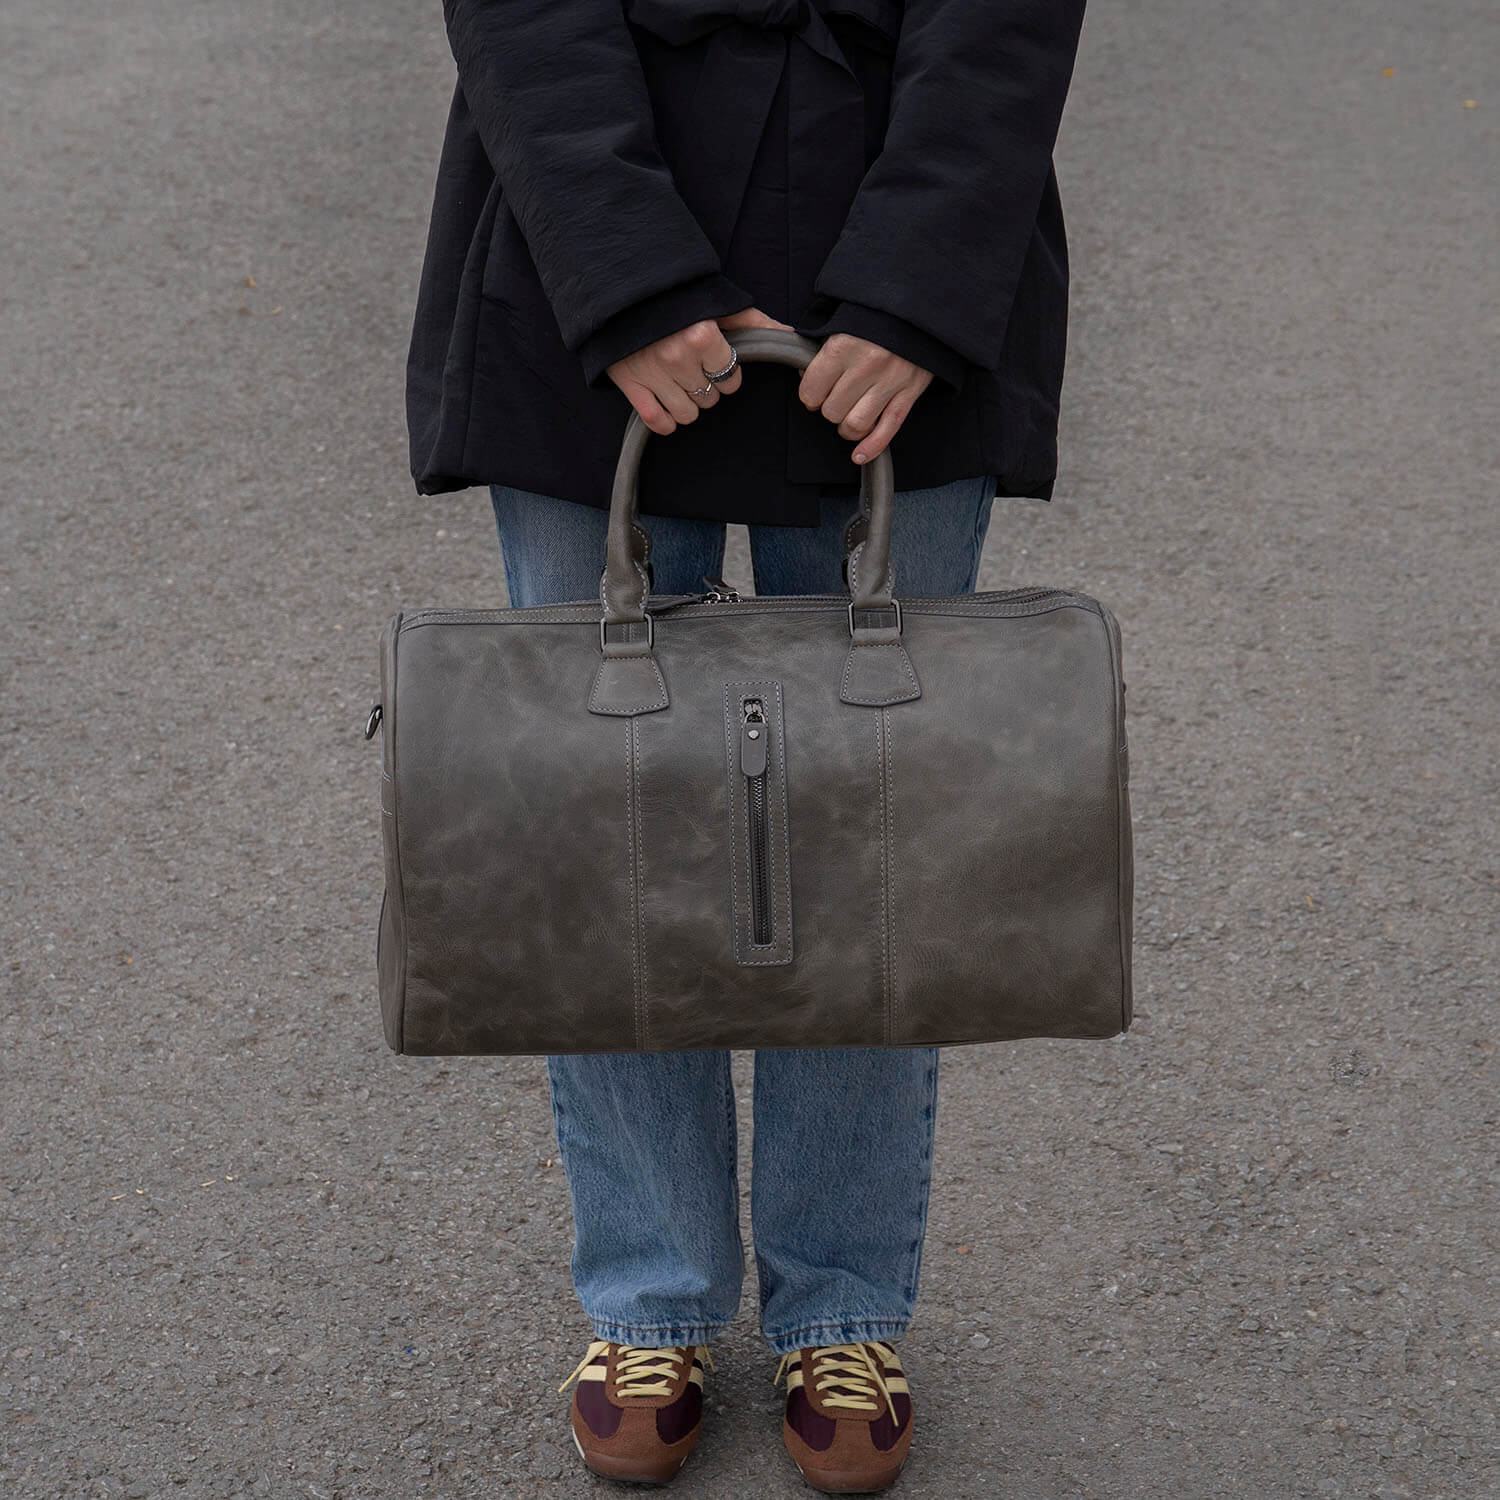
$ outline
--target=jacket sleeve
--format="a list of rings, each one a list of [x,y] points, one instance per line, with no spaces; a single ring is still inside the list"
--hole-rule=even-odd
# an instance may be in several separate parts
[[[619,0],[444,0],[446,27],[463,91],[493,169],[523,235],[567,348],[579,355],[590,385],[604,386],[606,365],[693,322],[746,308],[754,299],[723,276],[717,253],[681,197],[659,150],[646,82]]]
[[[814,312],[823,333],[841,329],[884,342],[853,325],[873,310],[899,319],[929,337],[928,355],[948,362],[943,369],[892,343],[886,346],[954,383],[955,357],[993,371],[999,366],[1006,327],[1048,176],[1084,14],[1084,0],[907,0],[894,60],[889,121],[882,150],[863,179],[841,233],[816,279]]]
[[[807,318],[796,326],[799,333],[820,340],[836,332],[845,332],[874,343],[925,369],[956,391],[961,387],[970,365],[969,361],[935,337],[897,315],[850,300],[839,300],[823,295],[815,295]]]

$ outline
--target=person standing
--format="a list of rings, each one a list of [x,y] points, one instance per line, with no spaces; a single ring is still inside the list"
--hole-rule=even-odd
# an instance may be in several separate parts
[[[406,373],[411,470],[419,494],[488,486],[513,607],[590,598],[597,594],[613,471],[632,410],[661,441],[647,443],[637,487],[658,593],[697,593],[722,572],[725,522],[748,525],[757,593],[841,592],[844,528],[858,507],[858,466],[888,449],[897,486],[893,557],[898,594],[972,592],[995,496],[1052,497],[1066,330],[1067,250],[1052,155],[1083,21],[1080,0],[515,0],[444,0],[445,23],[458,75],[440,162]],[[807,1481],[828,1492],[880,1491],[899,1476],[915,1431],[913,1397],[896,1348],[915,1310],[930,1185],[938,1048],[825,1048],[766,1050],[755,1055],[752,1219],[762,1332],[786,1387],[782,1439]],[[727,1052],[551,1055],[548,1088],[575,1218],[573,1282],[594,1335],[570,1377],[574,1442],[591,1470],[624,1480],[670,1480],[699,1440],[709,1345],[736,1315],[743,1280],[734,1102]],[[752,327],[790,328],[820,344],[807,368],[739,364],[732,335]]]

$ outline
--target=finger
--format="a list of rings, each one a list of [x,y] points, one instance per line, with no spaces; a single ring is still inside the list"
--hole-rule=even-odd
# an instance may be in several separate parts
[[[742,382],[742,365],[737,363],[730,375],[714,383],[716,390],[722,393],[731,394],[740,389]],[[726,354],[723,360],[718,364],[711,364],[707,367],[715,370],[722,369],[729,361],[730,355]]]
[[[648,378],[650,388],[658,401],[678,424],[684,425],[696,420],[700,409],[697,403],[688,393],[682,377],[668,364],[658,361]],[[701,379],[695,384],[703,384]]]
[[[825,344],[804,369],[799,386],[799,398],[809,410],[820,411],[845,369],[844,361],[838,358],[836,352]]]
[[[631,404],[649,430],[658,435],[665,436],[674,432],[678,424],[664,408],[650,389],[643,384],[633,382],[625,393]]]
[[[837,424],[840,435],[852,441],[867,435],[875,426],[899,387],[877,384],[867,387],[855,397],[846,414]],[[837,387],[831,402],[825,404],[824,413],[827,417],[831,405],[843,397],[845,393]]]
[[[694,355],[689,352],[664,359],[661,364],[661,377],[671,388],[671,392],[663,393],[658,389],[659,396],[674,411],[678,410],[678,402],[685,402],[689,412],[689,421],[699,411],[712,404],[716,398],[714,385],[707,380]],[[710,386],[709,391],[699,395],[693,393],[701,391],[704,386]]]
[[[694,329],[693,350],[697,365],[687,383],[690,389],[706,383],[711,383],[716,393],[732,393],[740,388],[742,370],[738,364],[728,377],[717,382],[708,382],[708,372],[721,370],[731,363],[735,352],[729,339],[716,321],[711,320],[699,326],[703,332]]]
[[[852,456],[854,461],[860,464],[868,462],[886,449],[902,425],[911,408],[911,404],[898,397],[890,401],[873,429],[857,443]]]
[[[900,382],[891,377],[885,360],[876,351],[873,356],[857,351],[843,360],[842,369],[819,407],[822,415],[838,426],[852,419],[863,424],[861,432],[872,426],[885,402],[899,387]],[[877,398],[874,406],[856,415],[856,408],[872,394]],[[856,437],[862,433],[852,430],[844,435]]]
[[[700,411],[710,409],[718,403],[720,387],[700,374],[699,378],[687,391],[688,397]]]

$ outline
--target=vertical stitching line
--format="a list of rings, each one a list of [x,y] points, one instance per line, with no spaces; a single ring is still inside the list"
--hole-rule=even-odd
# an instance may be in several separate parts
[[[638,1050],[643,1050],[643,1025],[639,946],[640,936],[640,898],[636,811],[637,786],[634,747],[635,720],[630,718],[626,720],[627,815],[628,829],[631,920],[630,952],[635,1045]]]
[[[792,924],[788,798],[788,784],[785,749],[784,720],[784,706],[780,681],[769,680],[774,696],[777,720],[778,797],[781,814],[781,879],[778,883],[778,894],[782,897],[785,913],[783,933],[776,946],[790,958],[792,953]]]
[[[1115,690],[1116,715],[1115,720],[1116,754],[1115,758],[1116,842],[1116,919],[1121,978],[1120,999],[1121,1030],[1128,1028],[1127,1008],[1133,1009],[1132,998],[1130,944],[1130,926],[1126,920],[1127,874],[1127,848],[1133,853],[1128,786],[1128,738],[1123,680],[1123,647],[1116,619],[1112,630],[1105,620]],[[1133,863],[1130,878],[1133,906]]]
[[[733,1086],[731,1053],[722,1048],[719,1052],[721,1087],[729,1161],[729,1192],[734,1239],[737,1251],[734,1258],[738,1273],[733,1300],[737,1309],[743,1285],[745,1270],[744,1237],[740,1222],[740,1194],[738,1140],[738,1126]]]
[[[892,1029],[891,1005],[890,942],[888,924],[889,900],[889,868],[890,854],[888,840],[887,708],[877,709],[877,742],[880,766],[881,802],[881,822],[879,839],[881,874],[880,930],[881,936],[881,963],[884,1010],[884,1043],[891,1045]]]
[[[920,1273],[930,1201],[937,1092],[938,1048],[934,1047],[930,1049],[924,1083],[926,1132],[919,1194],[920,1202],[917,1223],[917,1239],[907,1285],[908,1303],[915,1304],[920,1282]]]
[[[638,942],[639,922],[634,804],[636,795],[633,752],[633,719],[626,719],[627,838],[629,853],[629,898],[631,910],[630,956],[632,999],[634,1017],[634,1040],[639,1051],[641,1040],[640,996]]]
[[[390,704],[389,712],[383,709],[386,721],[382,727],[382,753],[389,735],[392,796],[391,840],[395,858],[396,884],[396,905],[399,913],[400,939],[397,949],[400,973],[398,1013],[398,1052],[404,1052],[408,992],[410,977],[410,930],[407,919],[406,891],[401,854],[401,826],[396,734],[397,726],[396,712],[399,677],[399,653],[402,612],[398,611],[390,627],[389,657],[391,668],[389,685],[382,683],[382,702]]]
[[[887,1010],[888,1040],[894,1044],[899,1028],[899,998],[896,975],[895,937],[892,869],[894,858],[894,803],[892,733],[888,708],[881,707],[880,711],[885,733],[884,782],[885,844],[886,848],[884,894],[887,917],[887,985],[888,989]]]
[[[649,1025],[646,929],[644,909],[644,861],[642,827],[642,802],[639,754],[639,720],[633,717],[629,720],[631,728],[634,836],[637,895],[636,912],[638,958],[637,985],[637,1028],[640,1050],[649,1050]]]

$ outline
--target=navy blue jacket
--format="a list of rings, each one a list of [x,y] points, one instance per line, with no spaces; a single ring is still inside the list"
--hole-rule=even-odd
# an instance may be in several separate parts
[[[1051,497],[1066,332],[1067,252],[1052,155],[1082,23],[1082,0],[530,0],[444,0],[458,78],[440,163],[408,363],[407,397],[412,473],[422,494],[498,482],[604,507],[630,405],[606,374],[608,364],[693,322],[755,306],[813,338],[843,330],[874,341],[935,374],[890,447],[899,489],[994,473],[1001,494]],[[814,524],[820,495],[855,490],[852,444],[796,398],[797,371],[754,363],[737,392],[646,448],[639,487],[643,512],[749,522]]]

